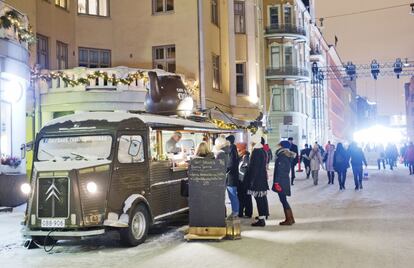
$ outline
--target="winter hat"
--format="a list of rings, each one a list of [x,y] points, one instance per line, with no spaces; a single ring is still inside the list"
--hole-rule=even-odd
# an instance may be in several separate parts
[[[234,144],[235,140],[235,137],[233,135],[229,135],[226,139],[227,140],[232,144]]]
[[[284,148],[289,149],[291,145],[289,141],[283,140],[281,141],[279,142],[281,143],[279,143],[282,148]]]

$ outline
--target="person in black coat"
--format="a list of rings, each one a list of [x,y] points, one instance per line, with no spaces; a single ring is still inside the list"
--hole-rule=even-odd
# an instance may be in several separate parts
[[[295,167],[298,163],[298,161],[297,157],[296,158],[292,160],[291,165],[291,185],[294,185],[294,180],[296,176],[295,175]],[[297,145],[293,143],[293,137],[289,137],[288,140],[289,144],[290,142],[290,146],[289,148],[291,152],[295,153],[295,155],[298,156],[298,147]]]
[[[308,144],[305,144],[305,148],[300,152],[300,158],[303,163],[305,167],[306,174],[306,178],[309,179],[311,171],[310,166],[310,160],[309,156],[311,151],[311,149]]]
[[[247,194],[248,187],[249,183],[248,176],[248,170],[250,159],[250,154],[247,150],[247,143],[237,143],[237,148],[239,156],[239,182],[237,188],[238,197],[240,206],[239,209],[239,217],[252,218],[253,209],[252,200],[251,196]]]
[[[267,192],[269,189],[268,183],[268,179],[266,167],[267,157],[262,145],[260,142],[260,136],[254,135],[252,138],[252,147],[253,147],[250,159],[250,162],[248,170],[248,176],[249,182],[248,189],[247,193],[255,198],[259,216],[257,217],[257,221],[251,224],[255,226],[265,227],[265,219],[269,212],[267,198]]]
[[[344,148],[342,143],[338,143],[337,146],[336,150],[334,154],[334,158],[333,162],[334,170],[337,172],[340,189],[341,190],[345,190],[345,185],[347,170],[350,166],[349,165],[349,157],[348,153]]]
[[[289,150],[290,146],[289,141],[281,141],[278,145],[276,153],[274,173],[272,190],[278,193],[279,198],[284,210],[285,220],[279,223],[281,225],[291,225],[295,223],[291,207],[287,201],[287,196],[290,196],[291,194],[289,175],[291,168],[291,162],[296,158],[296,154]]]
[[[235,139],[234,135],[229,135],[226,139],[230,144],[228,148],[228,152],[227,173],[226,180],[227,190],[231,203],[233,216],[237,216],[239,213],[239,203],[237,195],[237,187],[239,183],[239,173],[238,164],[239,164],[237,148],[235,144],[234,145]]]
[[[363,170],[363,163],[367,168],[367,162],[364,154],[361,148],[357,146],[357,144],[356,143],[352,143],[349,148],[349,152],[351,163],[352,168],[354,176],[355,188],[355,190],[359,190],[364,188],[362,186]]]

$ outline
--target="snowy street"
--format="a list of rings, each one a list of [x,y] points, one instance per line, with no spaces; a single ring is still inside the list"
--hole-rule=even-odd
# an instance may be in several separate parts
[[[414,176],[408,176],[408,171],[401,166],[395,172],[371,170],[369,180],[364,181],[364,191],[354,191],[353,179],[349,171],[345,191],[340,192],[335,177],[335,185],[327,185],[327,177],[322,170],[319,186],[313,186],[311,179],[306,180],[303,173],[299,173],[293,191],[293,196],[289,199],[297,223],[289,228],[277,225],[282,218],[282,208],[276,194],[269,191],[269,202],[271,206],[271,215],[265,228],[250,228],[251,220],[242,220],[242,239],[237,241],[209,242],[185,242],[183,238],[185,227],[179,224],[158,229],[151,234],[146,243],[135,248],[123,248],[108,237],[81,241],[61,242],[48,254],[42,249],[27,250],[22,246],[23,240],[19,231],[24,211],[0,214],[0,267],[182,267],[382,267],[414,267]]]

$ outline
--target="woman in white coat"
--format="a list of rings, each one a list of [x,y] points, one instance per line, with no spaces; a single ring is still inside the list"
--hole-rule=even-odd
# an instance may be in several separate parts
[[[318,144],[314,144],[312,150],[309,155],[310,161],[311,174],[313,179],[314,185],[318,185],[318,175],[320,168],[323,163],[323,161],[319,148]]]

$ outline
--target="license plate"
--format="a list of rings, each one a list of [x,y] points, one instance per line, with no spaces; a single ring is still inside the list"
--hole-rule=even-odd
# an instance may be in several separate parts
[[[64,228],[65,226],[65,219],[42,219],[41,222],[41,227],[44,228]]]

